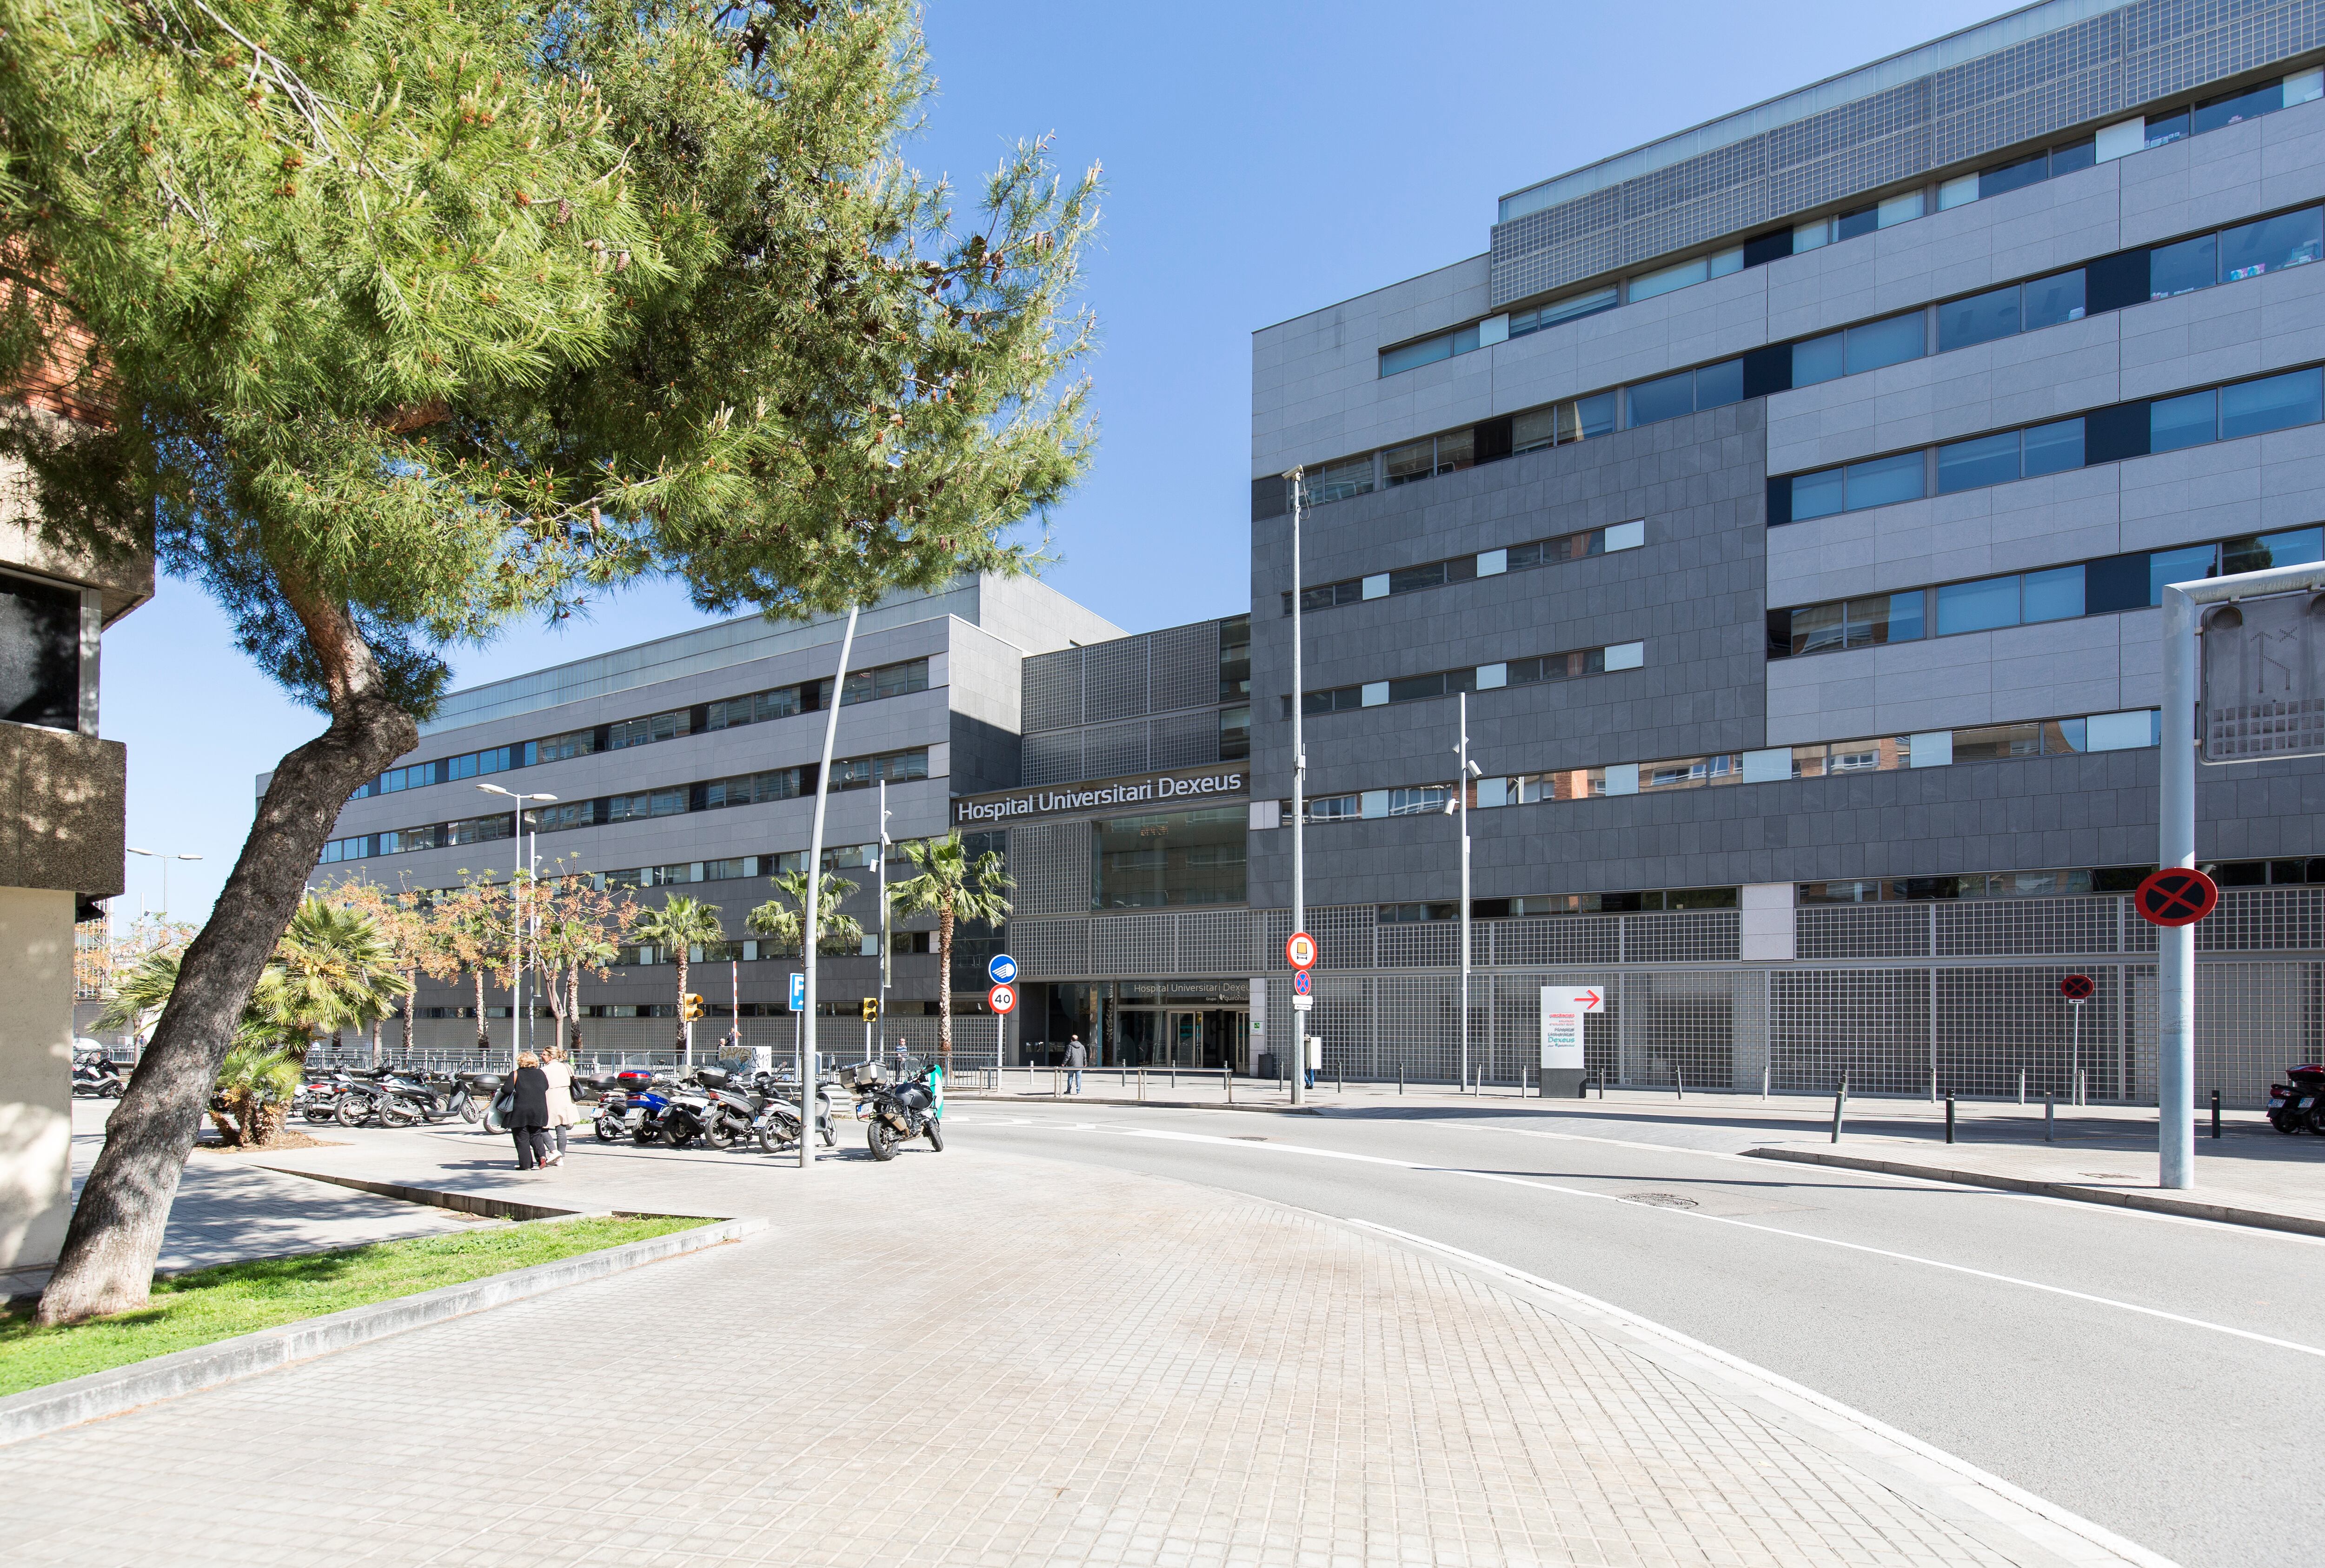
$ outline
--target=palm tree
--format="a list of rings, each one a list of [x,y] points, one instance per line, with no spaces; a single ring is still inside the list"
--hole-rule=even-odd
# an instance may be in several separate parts
[[[339,907],[311,896],[303,900],[278,944],[276,961],[281,977],[273,995],[262,999],[269,1010],[304,1038],[313,1028],[330,1028],[335,1038],[342,1028],[360,1028],[390,1011],[394,998],[410,994],[413,984],[401,971],[401,958],[376,922],[357,909]]]
[[[285,1122],[288,1106],[299,1089],[303,1076],[299,1053],[272,1045],[246,1039],[234,1045],[224,1058],[215,1089],[210,1115],[227,1146],[263,1147],[273,1141]]]
[[[998,927],[1013,911],[1007,893],[1014,886],[998,854],[988,852],[971,861],[957,831],[941,838],[907,843],[903,846],[921,874],[889,888],[889,897],[897,912],[906,915],[933,913],[937,916],[940,964],[940,1055],[949,1077],[950,1070],[952,997],[951,969],[953,939],[957,924],[963,920]]]
[[[177,980],[181,958],[175,952],[153,952],[144,957],[106,994],[105,1005],[95,1022],[97,1028],[142,1032],[166,1005]]]
[[[634,936],[672,952],[676,961],[680,1020],[677,1027],[677,1047],[684,1065],[690,1066],[687,1030],[683,1017],[689,988],[690,949],[696,945],[713,944],[725,939],[719,909],[687,896],[672,896],[659,909],[645,910],[635,918],[631,928]]]
[[[783,897],[768,901],[753,909],[746,921],[749,928],[791,953],[801,949],[808,881],[804,870],[779,873],[770,881]],[[818,911],[818,948],[825,955],[859,953],[864,932],[859,921],[840,912],[842,901],[858,890],[858,883],[828,872],[821,876]]]

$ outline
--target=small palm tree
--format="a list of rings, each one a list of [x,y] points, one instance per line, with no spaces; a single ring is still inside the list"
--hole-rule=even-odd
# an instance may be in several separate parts
[[[105,1006],[95,1022],[98,1028],[142,1032],[167,1004],[177,980],[181,959],[177,953],[150,952],[128,971],[105,997]]]
[[[750,929],[788,951],[799,951],[803,945],[808,879],[804,871],[783,872],[770,880],[781,896],[753,909],[746,922]],[[817,920],[819,951],[826,955],[848,955],[860,951],[864,930],[857,920],[840,912],[842,901],[858,890],[858,883],[827,872],[821,876]]]
[[[988,852],[971,861],[957,831],[942,838],[906,843],[903,847],[921,874],[889,888],[890,900],[899,914],[936,914],[940,960],[940,1055],[949,1075],[950,1071],[952,995],[951,974],[952,947],[957,923],[964,920],[998,927],[1013,911],[1007,894],[1014,886],[998,854]]]
[[[689,987],[690,947],[721,942],[725,936],[718,909],[688,896],[672,896],[658,909],[643,911],[635,920],[630,930],[636,938],[672,951],[676,961],[680,1020],[677,1026],[677,1047],[685,1065],[691,1065],[683,1016]]]
[[[299,1090],[303,1076],[299,1053],[256,1040],[245,1039],[230,1047],[221,1065],[209,1113],[226,1143],[235,1147],[264,1147],[273,1141],[286,1122],[289,1104]]]
[[[269,1010],[302,1036],[314,1028],[358,1028],[390,1011],[394,999],[411,993],[412,983],[401,971],[400,956],[375,920],[357,909],[339,907],[312,896],[302,902],[278,945],[276,961],[281,977],[273,995],[262,999]]]

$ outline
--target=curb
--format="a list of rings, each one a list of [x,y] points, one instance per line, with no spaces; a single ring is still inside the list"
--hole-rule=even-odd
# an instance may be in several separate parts
[[[1055,1096],[981,1093],[961,1093],[947,1090],[948,1103],[956,1101],[983,1104],[1073,1104],[1142,1108],[1203,1110],[1282,1115],[1317,1115],[1324,1108],[1314,1105],[1229,1105],[1218,1102],[1111,1097],[1087,1094]]]
[[[1811,1150],[1762,1147],[1742,1151],[1747,1158],[1848,1168],[2029,1194],[2097,1204],[2128,1208],[2256,1228],[2325,1237],[2325,1220],[2166,1196],[2158,1192],[2104,1188]]]
[[[764,1217],[729,1220],[283,1325],[0,1397],[0,1444],[11,1443],[416,1328],[746,1237],[768,1227]]]
[[[260,1168],[407,1202],[449,1209],[495,1219],[532,1222],[608,1213],[612,1211],[588,1211],[537,1204],[462,1192],[437,1189],[290,1167],[264,1166]]]

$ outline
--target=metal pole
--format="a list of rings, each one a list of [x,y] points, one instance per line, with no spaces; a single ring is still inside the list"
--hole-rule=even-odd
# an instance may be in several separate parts
[[[885,803],[885,781],[884,778],[878,783],[879,829],[878,834],[878,892],[881,925],[878,985],[879,1018],[885,1019],[887,1016],[885,1004],[892,974],[890,954],[892,935],[889,902],[886,891],[885,871],[891,842],[888,831],[890,814]],[[996,1051],[996,1075],[1002,1057]]]
[[[1945,1142],[1951,1145],[1955,1140],[1956,1101],[1953,1093],[1950,1092],[1945,1098]]]
[[[2082,1009],[2082,1003],[2070,1001],[2070,1069],[2075,1088],[2075,1102],[2079,1107],[2084,1103],[2082,1086],[2083,1081],[2080,1060],[2080,1023]]]
[[[2045,1090],[2044,1095],[2045,1124],[2045,1142],[2055,1141],[2055,1091]]]
[[[2194,862],[2195,706],[2198,692],[2194,603],[2174,584],[2163,588],[2163,643],[2159,819],[2159,867],[2191,867]],[[2182,1190],[2193,1186],[2192,1066],[2194,1024],[2192,926],[2158,928],[2159,1185]]]
[[[844,628],[819,770],[807,862],[807,894],[803,918],[804,1021],[801,1030],[799,1168],[811,1168],[814,1159],[817,1049],[814,1020],[817,1015],[819,920],[822,874],[820,863],[829,781],[838,718],[859,611],[852,604]]]
[[[1468,822],[1469,783],[1467,725],[1467,692],[1459,696],[1458,712],[1459,735],[1456,750],[1459,764],[1455,787],[1459,831],[1459,926],[1460,1018],[1459,1046],[1462,1068],[1466,1077],[1468,1069],[1470,989],[1472,956],[1471,901],[1471,855]]]
[[[514,948],[512,982],[513,992],[512,1012],[512,1073],[516,1069],[519,1056],[523,1049],[523,879],[513,873],[513,916],[514,926]]]
[[[1284,475],[1290,488],[1292,525],[1291,540],[1292,652],[1291,687],[1292,766],[1292,926],[1295,932],[1305,929],[1304,872],[1304,673],[1301,625],[1303,592],[1301,551],[1303,498],[1303,468],[1296,466]],[[1290,1101],[1295,1104],[1303,1103],[1306,1019],[1295,1011],[1292,1019],[1296,1057],[1290,1076]]]

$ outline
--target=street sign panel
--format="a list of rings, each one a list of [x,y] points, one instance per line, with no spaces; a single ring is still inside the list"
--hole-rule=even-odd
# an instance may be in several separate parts
[[[2257,761],[2281,757],[2325,755],[2325,595],[2305,590],[2246,598],[2211,608],[2201,620],[2199,734],[2203,760],[2210,763]]]
[[[1312,978],[1310,971],[1303,969],[1294,972],[1292,987],[1293,994],[1303,997],[1312,994]]]
[[[1013,957],[1005,954],[994,955],[988,964],[988,978],[993,984],[1008,984],[1014,982],[1017,976],[1017,966]]]
[[[1312,936],[1303,931],[1292,934],[1287,940],[1284,950],[1288,964],[1294,970],[1306,970],[1314,966],[1318,956],[1317,945]]]
[[[1291,1001],[1292,1010],[1304,1012],[1313,1010],[1314,1000],[1311,994],[1295,992]]]
[[[2165,867],[2151,874],[2141,882],[2135,893],[2135,906],[2143,919],[2154,926],[2172,927],[2191,925],[2211,913],[2218,899],[2218,887],[2208,874],[2190,868]]]
[[[2094,993],[2095,987],[2091,977],[2078,973],[2062,977],[2059,986],[2061,996],[2070,1002],[2088,1001]]]
[[[1015,1008],[1017,998],[1014,987],[1008,984],[997,983],[992,987],[988,993],[988,1006],[997,1015],[1005,1015]]]
[[[1604,1011],[1603,990],[1596,986],[1547,986],[1541,988],[1541,1066],[1545,1069],[1582,1069],[1585,1065],[1585,1014]]]
[[[790,1010],[794,1012],[803,1011],[805,1005],[805,989],[806,978],[803,973],[794,973],[790,975],[789,998]]]

